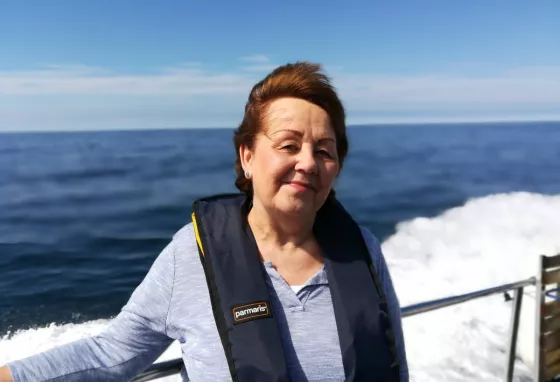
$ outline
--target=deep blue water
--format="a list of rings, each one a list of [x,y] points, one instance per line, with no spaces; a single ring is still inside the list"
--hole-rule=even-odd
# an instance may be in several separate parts
[[[0,133],[0,333],[52,323],[80,322],[116,315],[159,253],[177,230],[190,221],[191,204],[194,199],[211,194],[234,191],[232,130],[162,130],[158,131],[63,133]],[[511,124],[422,125],[359,127],[349,129],[350,153],[335,188],[339,198],[359,223],[366,225],[382,240],[393,233],[398,222],[420,216],[432,216],[464,203],[468,198],[512,191],[527,191],[549,194],[560,194],[560,123],[518,123]]]

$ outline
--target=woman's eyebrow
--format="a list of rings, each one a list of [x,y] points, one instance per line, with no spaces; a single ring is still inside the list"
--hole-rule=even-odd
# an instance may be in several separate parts
[[[271,134],[274,135],[281,132],[288,132],[298,136],[301,137],[303,136],[303,133],[297,130],[291,129],[280,129]],[[329,137],[326,137],[319,139],[318,142],[330,141],[336,143],[336,140],[333,138]]]

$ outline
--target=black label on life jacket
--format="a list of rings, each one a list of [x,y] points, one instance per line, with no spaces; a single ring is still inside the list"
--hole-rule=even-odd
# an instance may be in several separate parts
[[[260,301],[262,302],[257,302],[234,307],[232,309],[234,324],[237,324],[257,319],[263,318],[267,318],[272,317],[272,313],[268,301]]]

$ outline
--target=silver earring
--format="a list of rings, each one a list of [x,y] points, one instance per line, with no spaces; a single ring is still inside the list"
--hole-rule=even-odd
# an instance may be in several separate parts
[[[250,175],[248,171],[244,171],[246,172],[244,174],[247,179],[249,179]]]

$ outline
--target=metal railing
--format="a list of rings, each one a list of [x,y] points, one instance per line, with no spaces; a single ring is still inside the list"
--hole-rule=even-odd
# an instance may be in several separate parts
[[[403,318],[427,312],[462,303],[487,296],[514,291],[513,304],[510,325],[505,381],[512,382],[516,349],[522,298],[524,287],[531,286],[536,284],[536,278],[532,277],[525,280],[468,293],[429,301],[411,305],[401,309],[401,313]],[[147,370],[136,377],[132,382],[143,382],[148,381],[179,373],[183,366],[183,361],[181,358],[159,363],[151,365]]]

